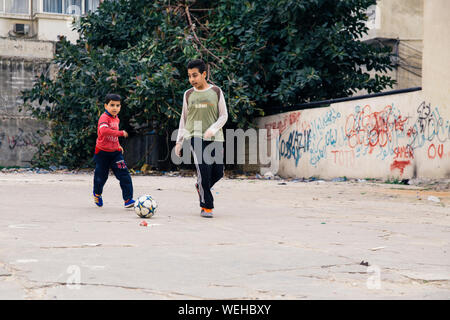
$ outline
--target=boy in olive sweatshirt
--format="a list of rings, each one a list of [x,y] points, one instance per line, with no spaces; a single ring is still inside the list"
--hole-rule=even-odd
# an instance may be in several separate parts
[[[201,210],[200,216],[209,218],[213,217],[214,200],[211,191],[212,186],[224,176],[223,151],[224,136],[222,128],[225,124],[228,118],[227,108],[222,90],[219,87],[209,84],[206,79],[206,64],[201,60],[194,60],[189,62],[187,66],[189,81],[193,87],[184,93],[182,114],[180,119],[179,128],[175,150],[176,156],[181,156],[182,143],[186,139],[190,139],[191,149],[196,167],[197,171],[197,180],[196,187],[199,197]],[[205,148],[212,151],[210,155],[205,155]]]

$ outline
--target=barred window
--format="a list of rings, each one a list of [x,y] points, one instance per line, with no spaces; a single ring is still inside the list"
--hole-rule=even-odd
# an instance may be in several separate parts
[[[43,0],[43,11],[49,13],[63,13],[62,6],[62,4],[63,0]]]
[[[25,0],[0,0],[0,12],[19,14],[30,14],[30,5],[32,2],[32,10],[34,13],[39,12],[61,14],[80,15],[92,11],[96,11],[102,1],[100,0]],[[112,2],[116,0],[108,0]]]
[[[100,4],[100,0],[85,0],[85,12],[87,13],[89,11],[96,11],[96,10]]]
[[[5,0],[5,12],[10,13],[25,14],[29,14],[30,10],[29,6],[30,2],[27,0]]]
[[[81,0],[65,0],[65,11],[64,13],[68,14],[77,15],[81,15],[82,13],[82,11]]]
[[[71,14],[80,15],[82,14],[82,0],[43,0],[43,11],[49,13]]]

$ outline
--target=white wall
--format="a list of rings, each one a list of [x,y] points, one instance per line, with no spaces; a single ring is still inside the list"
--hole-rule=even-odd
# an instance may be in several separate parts
[[[424,34],[423,67],[423,79],[422,86],[425,93],[433,104],[439,105],[443,108],[450,108],[450,59],[449,55],[450,49],[450,21],[449,17],[450,9],[450,0],[433,0],[431,1],[425,1],[424,14]]]
[[[28,24],[30,27],[30,31],[35,32],[32,30],[34,26],[32,19],[31,21],[29,16],[21,15],[16,15],[15,18],[9,17],[4,16],[6,15],[0,14],[0,37],[8,37],[9,33],[13,31],[14,24],[18,23],[21,24]]]
[[[280,130],[281,135],[277,141],[277,151],[280,156],[279,175],[285,177],[315,177],[329,178],[346,176],[356,178],[396,178],[431,177],[435,178],[450,177],[450,108],[431,104],[427,101],[422,91],[414,92],[332,104],[330,107],[304,110],[260,118],[257,121],[258,127],[266,129],[275,128]]]
[[[32,59],[52,59],[54,55],[55,46],[53,42],[47,41],[26,40],[20,39],[16,39],[0,38],[0,56],[3,57],[29,58]]]
[[[17,56],[11,57],[1,56],[4,51],[0,50],[0,166],[22,166],[29,165],[30,161],[37,150],[38,144],[44,141],[48,141],[48,137],[44,138],[37,133],[37,130],[48,131],[48,127],[45,122],[33,119],[28,111],[19,112],[19,106],[24,102],[20,99],[21,91],[32,87],[36,76],[38,76],[47,70],[49,63],[49,59],[35,58],[29,58]],[[32,51],[33,48],[38,48],[39,42],[21,41],[24,43],[16,42],[18,48],[23,47],[23,53]],[[0,49],[6,47],[1,44],[8,40],[0,39]],[[31,44],[34,45],[31,47],[26,47]]]
[[[39,40],[56,41],[60,35],[64,36],[74,44],[79,37],[77,31],[72,31],[72,27],[73,17],[66,15],[60,15],[38,14],[37,17],[37,24],[38,36]]]
[[[404,40],[421,40],[423,37],[423,14],[424,0],[378,0],[376,5],[377,9],[375,15],[368,25],[370,29],[367,36],[366,34],[362,39],[365,40],[378,37],[381,38],[390,38]]]

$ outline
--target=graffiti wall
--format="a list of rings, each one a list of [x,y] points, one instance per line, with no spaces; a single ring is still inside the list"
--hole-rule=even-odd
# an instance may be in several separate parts
[[[29,59],[0,57],[0,166],[25,166],[29,165],[32,158],[43,138],[38,134],[38,130],[45,131],[46,125],[39,121],[32,118],[29,113],[23,111],[19,113],[19,107],[23,102],[19,99],[21,90],[32,87],[35,77],[48,68],[48,62],[38,59],[33,60]]]
[[[33,119],[22,118],[22,119],[13,118],[11,119],[0,119],[0,166],[28,166],[32,157],[37,150],[37,146],[45,139],[38,132],[39,129],[45,131],[45,126]]]
[[[279,129],[280,137],[272,137],[268,131],[267,140],[275,139],[280,162],[278,175],[288,177],[309,177],[314,176],[326,178],[343,176],[358,178],[375,178],[450,177],[450,106],[432,105],[423,98],[422,91],[337,103],[325,108],[308,109],[260,118],[257,121],[259,129]]]

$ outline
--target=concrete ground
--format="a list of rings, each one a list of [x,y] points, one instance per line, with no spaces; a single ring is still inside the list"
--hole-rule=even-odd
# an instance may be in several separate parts
[[[104,189],[104,208],[96,208],[91,197],[92,174],[70,174],[0,173],[0,299],[450,299],[450,190],[438,191],[415,186],[360,182],[301,182],[282,180],[223,179],[213,190],[216,201],[215,217],[211,219],[200,218],[193,177],[133,176],[135,195],[151,194],[160,205],[155,216],[147,220],[148,226],[139,226],[142,221],[133,211],[122,208],[121,193],[117,180],[111,176]],[[441,202],[428,200],[428,196],[437,196]]]

